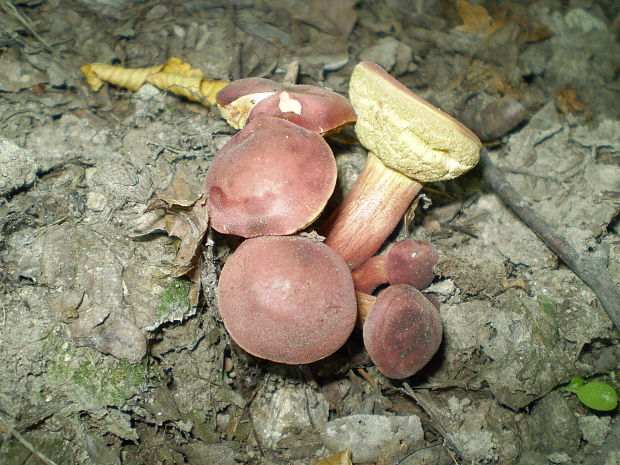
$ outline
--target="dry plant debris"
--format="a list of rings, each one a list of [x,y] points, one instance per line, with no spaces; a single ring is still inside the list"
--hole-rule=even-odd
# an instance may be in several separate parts
[[[351,449],[346,449],[342,451],[331,455],[321,460],[314,463],[314,465],[352,465],[351,458]]]
[[[90,87],[95,92],[99,90],[105,82],[120,87],[136,91],[146,83],[154,85],[158,88],[203,104],[207,106],[215,104],[215,95],[229,83],[222,81],[205,79],[203,71],[173,56],[165,64],[142,68],[126,68],[119,65],[111,65],[103,63],[92,63],[84,65],[81,68]]]

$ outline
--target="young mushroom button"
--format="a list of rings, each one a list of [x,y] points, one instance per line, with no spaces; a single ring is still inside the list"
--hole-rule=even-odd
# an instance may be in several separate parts
[[[417,240],[408,238],[398,241],[389,247],[387,253],[373,256],[353,271],[352,275],[354,280],[356,290],[366,293],[371,293],[379,286],[386,283],[392,284],[408,284],[420,290],[430,285],[435,277],[433,270],[438,258],[437,251],[430,241],[424,240]]]
[[[323,243],[299,236],[267,236],[245,240],[227,260],[222,270],[218,286],[219,309],[224,325],[234,341],[247,352],[261,358],[287,364],[306,364],[327,357],[343,345],[351,333],[356,320],[357,310],[356,297],[350,272],[343,259]]]
[[[369,151],[366,163],[350,192],[321,229],[327,244],[339,253],[352,268],[356,268],[376,252],[398,223],[424,183],[453,179],[474,167],[478,160],[481,144],[478,138],[463,125],[416,95],[374,63],[363,62],[356,65],[351,78],[349,95],[357,116],[356,133],[360,141]]]
[[[337,169],[332,150],[320,135],[285,120],[260,114],[249,123],[226,144],[214,158],[207,173],[204,190],[212,227],[218,232],[246,237],[292,234],[306,227],[319,216],[333,192],[336,183]]]
[[[437,309],[426,297],[413,287],[405,284],[390,286],[381,292],[376,298],[359,293],[358,298],[360,305],[360,317],[365,319],[363,326],[363,336],[364,344],[373,362],[387,378],[402,379],[413,375],[429,362],[440,346],[442,338],[442,323]]]

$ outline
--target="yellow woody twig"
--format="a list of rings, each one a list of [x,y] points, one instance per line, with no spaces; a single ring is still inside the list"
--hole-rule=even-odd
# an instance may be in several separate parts
[[[98,91],[102,86],[105,81],[116,86],[125,88],[136,91],[141,87],[149,76],[160,71],[163,67],[162,65],[143,68],[137,68],[131,69],[116,65],[111,65],[103,63],[91,63],[81,67],[82,71],[85,75],[87,82],[93,91]]]
[[[161,89],[200,103],[206,106],[215,104],[215,95],[229,82],[204,79],[204,72],[198,69],[176,57],[172,57],[163,65],[141,68],[129,68],[101,63],[93,63],[82,66],[81,68],[91,89],[96,92],[101,88],[104,82],[135,91],[139,89],[145,82],[152,84]]]

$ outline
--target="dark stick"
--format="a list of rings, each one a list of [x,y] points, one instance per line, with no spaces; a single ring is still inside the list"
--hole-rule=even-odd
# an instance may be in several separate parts
[[[552,227],[523,199],[491,161],[486,150],[484,148],[481,152],[481,164],[484,179],[502,200],[549,248],[556,255],[579,277],[585,282],[596,295],[617,329],[620,331],[620,292],[606,266],[597,259],[583,257],[561,236],[553,231]]]

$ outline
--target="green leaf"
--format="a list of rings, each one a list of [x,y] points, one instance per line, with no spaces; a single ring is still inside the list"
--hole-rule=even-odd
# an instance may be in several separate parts
[[[617,407],[618,399],[616,391],[608,384],[601,382],[595,381],[583,385],[574,390],[574,391],[581,402],[588,407],[600,411],[608,411],[613,410]]]
[[[579,377],[574,377],[567,386],[566,386],[562,389],[568,391],[572,392],[576,392],[581,386],[583,386],[584,382],[583,378]]]

